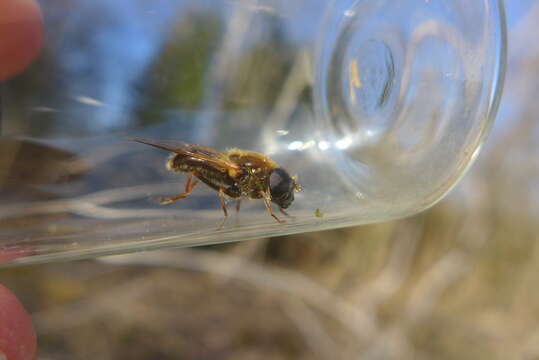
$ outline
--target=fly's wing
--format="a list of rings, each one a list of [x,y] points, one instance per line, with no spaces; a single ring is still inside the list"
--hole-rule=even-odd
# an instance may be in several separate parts
[[[135,138],[131,138],[130,140],[182,155],[190,157],[216,169],[217,170],[223,172],[228,172],[229,170],[240,171],[240,166],[228,160],[226,156],[220,152],[209,148],[180,141],[166,140],[154,140]]]

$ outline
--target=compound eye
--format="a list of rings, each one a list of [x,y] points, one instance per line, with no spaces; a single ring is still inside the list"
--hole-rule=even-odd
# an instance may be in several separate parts
[[[270,193],[273,201],[279,205],[284,208],[288,207],[293,199],[293,192],[295,183],[291,176],[282,168],[276,168],[271,174],[269,180]]]

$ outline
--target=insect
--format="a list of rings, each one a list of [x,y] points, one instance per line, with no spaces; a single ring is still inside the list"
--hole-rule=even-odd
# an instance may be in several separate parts
[[[199,181],[205,184],[219,193],[220,202],[226,220],[228,213],[225,200],[225,196],[236,200],[236,208],[239,212],[241,198],[262,199],[269,214],[279,223],[283,222],[274,213],[271,206],[271,202],[275,203],[283,214],[288,216],[284,209],[288,208],[294,199],[294,192],[300,192],[302,186],[298,184],[296,176],[290,176],[288,172],[268,157],[258,153],[236,149],[230,149],[224,153],[216,150],[179,141],[161,140],[151,140],[135,138],[131,140],[165,150],[173,153],[167,162],[166,166],[168,170],[187,174],[184,192],[174,197],[163,199],[159,204],[166,205],[187,198]]]

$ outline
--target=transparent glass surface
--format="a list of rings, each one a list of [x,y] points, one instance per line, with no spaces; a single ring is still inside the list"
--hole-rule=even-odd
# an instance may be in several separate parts
[[[2,84],[0,159],[0,266],[78,258],[172,246],[190,246],[335,228],[384,221],[417,213],[436,203],[457,183],[476,156],[495,115],[502,84],[505,53],[505,29],[502,2],[493,0],[316,1],[312,0],[219,1],[43,0],[41,4],[46,38],[40,58],[27,72]],[[186,176],[166,170],[167,152],[128,140],[132,137],[183,141],[222,150],[238,148],[265,154],[297,178],[302,188],[284,216],[273,203],[275,214],[286,222],[278,224],[268,213],[262,200],[243,200],[238,214],[232,199],[226,203],[230,214],[222,226],[223,214],[217,192],[201,184],[187,198],[170,205],[159,205],[159,199],[183,193]]]

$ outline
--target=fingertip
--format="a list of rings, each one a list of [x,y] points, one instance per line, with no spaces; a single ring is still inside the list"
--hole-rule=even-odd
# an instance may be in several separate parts
[[[13,293],[0,284],[0,360],[35,360],[36,356],[37,342],[35,333],[30,316]]]
[[[34,0],[0,0],[0,81],[8,79],[25,71],[37,58],[43,46],[44,36],[43,19],[41,10],[39,4]]]

